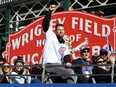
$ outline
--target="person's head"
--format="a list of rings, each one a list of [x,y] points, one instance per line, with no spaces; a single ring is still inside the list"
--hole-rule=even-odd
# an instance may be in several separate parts
[[[57,24],[55,30],[56,34],[61,37],[63,38],[64,34],[65,34],[64,25],[62,24]]]
[[[70,50],[72,47],[71,43],[70,38],[69,36],[65,34],[63,37],[64,40],[66,45],[69,47]]]
[[[58,5],[58,4],[55,0],[51,0],[48,5],[48,6],[53,5]]]
[[[96,64],[100,65],[105,64],[106,64],[106,62],[103,58],[102,56],[97,56],[96,60]],[[104,66],[96,66],[100,68],[106,69],[106,66],[102,65]]]
[[[5,62],[3,65],[2,70],[4,74],[5,74],[9,73],[11,69],[10,64],[11,63]]]
[[[82,46],[80,49],[80,53],[83,58],[89,58],[90,52],[90,48],[87,46]]]
[[[100,56],[101,56],[105,59],[103,60],[108,60],[108,51],[105,49],[101,49],[100,52]]]
[[[19,72],[22,72],[24,69],[24,67],[22,67],[24,64],[23,58],[19,56],[18,56],[15,62],[15,66],[21,66],[19,67],[14,68]]]
[[[106,62],[103,58],[102,56],[97,56],[96,59],[96,63],[99,64],[104,64]]]
[[[30,72],[32,74],[41,74],[42,73],[42,69],[41,68],[38,64],[34,64]],[[37,76],[32,76],[35,77]]]

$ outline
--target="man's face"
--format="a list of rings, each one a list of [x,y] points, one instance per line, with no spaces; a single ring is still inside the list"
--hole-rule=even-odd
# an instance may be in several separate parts
[[[63,37],[65,32],[64,31],[64,27],[62,26],[57,26],[56,33],[58,36]]]
[[[82,51],[82,54],[83,58],[89,58],[90,52],[90,51],[86,49]]]
[[[99,59],[95,62],[100,65],[105,64],[106,64],[106,61],[102,58],[100,59]],[[97,67],[105,69],[107,67],[103,65],[104,66],[97,66]]]
[[[104,59],[105,60],[109,59],[108,58],[108,53],[104,52],[102,53],[101,54],[101,55]]]

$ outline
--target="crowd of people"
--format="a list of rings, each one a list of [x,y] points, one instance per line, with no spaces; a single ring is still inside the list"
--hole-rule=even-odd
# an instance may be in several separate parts
[[[52,76],[45,76],[44,81],[44,83],[50,83],[48,82],[47,82],[49,78],[51,79],[53,83],[72,83],[70,84],[77,83],[111,83],[113,78],[113,82],[115,83],[116,82],[116,78],[111,75],[113,72],[116,73],[116,66],[112,67],[111,64],[115,65],[115,57],[111,56],[108,55],[108,50],[104,49],[101,49],[100,51],[100,55],[92,57],[92,62],[90,59],[90,49],[88,45],[88,41],[85,41],[78,45],[74,48],[72,48],[72,44],[71,44],[69,36],[68,37],[65,33],[65,29],[63,24],[60,24],[56,25],[55,32],[52,31],[49,24],[50,24],[51,15],[54,11],[56,9],[56,5],[52,3],[49,8],[49,10],[44,17],[42,25],[45,36],[45,42],[41,58],[42,58],[41,64],[44,65],[46,65],[45,70],[45,75],[46,73]],[[19,84],[24,84],[39,83],[37,84],[43,83],[41,78],[42,76],[43,67],[39,67],[35,66],[30,68],[31,67],[25,67],[26,64],[21,56],[17,56],[17,58],[14,63],[14,66],[11,66],[10,63],[8,63],[6,59],[1,56],[0,59],[0,83]],[[80,57],[71,61],[70,55],[76,52],[80,52]],[[54,78],[56,77],[51,74],[56,75],[57,78]],[[104,64],[108,64],[107,66]],[[41,74],[41,76],[38,75]],[[93,66],[96,65],[98,66]]]
[[[31,69],[28,67],[24,65],[26,65],[25,62],[24,62],[22,57],[21,56],[17,56],[17,59],[15,61],[13,67],[9,62],[8,63],[6,59],[5,61],[5,58],[0,57],[0,62],[1,60],[0,67],[0,83],[3,84],[24,84],[37,83],[41,83],[40,79],[38,79],[40,78],[34,75],[33,77],[33,74],[37,74],[35,72],[35,67],[32,67]],[[38,69],[39,71],[40,69],[36,67],[36,71],[39,75],[40,71],[38,73]]]

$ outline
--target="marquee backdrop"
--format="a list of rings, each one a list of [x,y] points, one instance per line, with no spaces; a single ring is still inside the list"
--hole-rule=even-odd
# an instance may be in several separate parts
[[[109,18],[107,19],[90,14],[85,12],[75,11],[65,11],[63,12],[59,12],[52,14],[52,18],[50,22],[50,26],[54,31],[56,23],[57,24],[60,23],[64,24],[66,34],[70,36],[72,42],[72,46],[75,47],[82,42],[83,42],[85,37],[87,37],[89,41],[89,45],[91,50],[91,54],[90,58],[93,55],[98,55],[101,48],[107,48],[106,37],[107,36],[109,37],[108,41],[114,50],[116,50],[115,45],[115,38],[116,36],[114,32],[115,30],[116,24],[115,20],[116,20],[115,16],[114,18]],[[19,55],[23,57],[25,61],[31,64],[39,63],[42,52],[42,51],[44,44],[44,34],[42,28],[42,23],[43,17],[36,20],[30,24],[25,27],[25,28],[21,30],[16,33],[12,34],[9,35],[9,40],[6,46],[6,50],[4,53],[5,56],[9,62],[13,63],[14,59]],[[73,53],[72,58],[75,58],[79,56],[81,54],[78,52],[74,54]]]

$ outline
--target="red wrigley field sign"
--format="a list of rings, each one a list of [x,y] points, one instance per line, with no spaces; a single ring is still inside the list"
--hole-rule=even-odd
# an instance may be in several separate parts
[[[83,42],[85,37],[88,37],[89,41],[89,45],[91,50],[91,55],[98,54],[100,49],[105,47],[106,45],[106,35],[108,35],[110,45],[114,48],[115,48],[116,51],[115,45],[115,37],[116,37],[114,32],[116,25],[115,21],[116,19],[114,18],[107,19],[96,16],[88,13],[76,11],[63,11],[65,12],[54,13],[52,16],[52,18],[50,24],[52,29],[54,30],[56,25],[56,24],[60,23],[64,24],[66,34],[70,36],[72,43],[73,47],[74,47],[82,42]],[[42,52],[42,51],[44,44],[44,34],[42,28],[42,23],[43,17],[36,20],[30,24],[28,25],[23,29],[16,33],[12,34],[9,35],[9,40],[6,46],[5,56],[9,62],[13,63],[14,59],[19,55],[23,57],[25,61],[31,64],[39,63]],[[74,58],[78,56],[79,56],[79,52],[76,53],[71,56]]]

